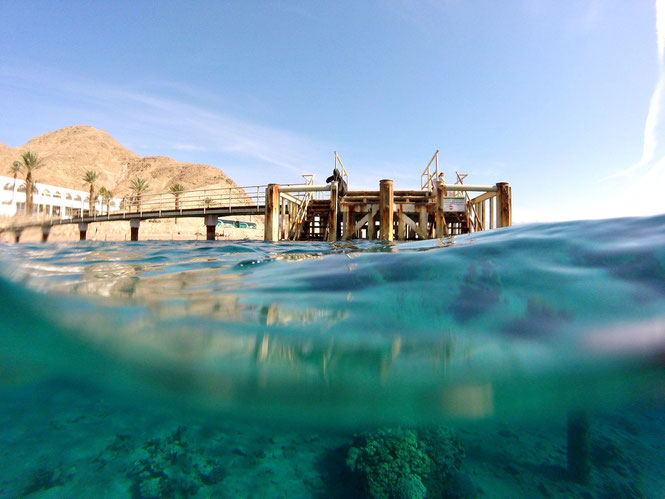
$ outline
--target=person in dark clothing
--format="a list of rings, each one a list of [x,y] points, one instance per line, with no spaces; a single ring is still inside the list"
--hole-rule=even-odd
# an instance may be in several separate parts
[[[338,194],[340,197],[344,196],[347,190],[347,185],[340,172],[336,166],[333,171],[333,174],[326,179],[326,183],[338,182]]]

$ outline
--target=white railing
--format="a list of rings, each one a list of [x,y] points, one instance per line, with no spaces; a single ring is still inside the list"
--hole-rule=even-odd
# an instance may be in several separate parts
[[[337,153],[338,152],[334,152],[335,159],[334,168],[337,168],[339,171],[342,179],[345,183],[348,189],[349,183],[349,177],[347,172],[342,162]],[[338,167],[339,164],[339,169]]]
[[[435,189],[435,183],[437,180],[439,174],[438,163],[438,156],[439,150],[437,150],[432,157],[421,175],[421,190],[425,190],[430,192]],[[430,170],[433,162],[435,163],[434,171]]]

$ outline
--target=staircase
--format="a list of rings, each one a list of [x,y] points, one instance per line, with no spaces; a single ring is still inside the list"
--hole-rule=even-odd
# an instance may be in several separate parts
[[[306,216],[304,221],[301,236],[297,239],[308,240],[326,240],[328,235],[328,222],[330,214],[330,200],[312,200],[309,204]]]

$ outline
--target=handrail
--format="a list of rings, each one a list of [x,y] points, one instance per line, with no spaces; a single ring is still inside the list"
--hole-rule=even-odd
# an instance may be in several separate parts
[[[343,181],[344,181],[347,187],[349,184],[349,177],[347,172],[343,164],[336,151],[334,152],[335,160],[334,168],[338,168],[337,167],[339,163],[340,169],[340,173]]]
[[[421,175],[421,190],[426,190],[431,192],[434,188],[434,184],[436,181],[439,174],[438,165],[438,156],[439,150],[436,151],[430,160],[425,169]],[[435,161],[435,169],[434,173],[430,173],[430,167],[433,161]]]
[[[307,192],[298,207],[294,222],[292,226],[289,234],[289,238],[295,240],[299,235],[307,215],[308,208],[313,196],[312,192]]]

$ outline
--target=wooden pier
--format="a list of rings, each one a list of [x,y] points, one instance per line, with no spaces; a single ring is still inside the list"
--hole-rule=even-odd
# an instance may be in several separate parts
[[[330,242],[353,239],[408,240],[437,238],[511,226],[511,187],[503,182],[490,186],[436,183],[434,190],[394,190],[393,180],[380,180],[378,191],[347,191],[344,196],[338,196],[339,184],[282,187],[277,184],[270,184],[266,190],[265,221],[265,241],[289,240],[326,240]],[[306,193],[321,192],[329,193],[329,199],[304,198],[295,204],[293,194],[299,189]],[[476,197],[470,197],[469,193],[477,193]]]
[[[508,183],[500,182],[493,185],[464,185],[466,175],[457,173],[455,184],[447,183],[438,170],[438,150],[422,173],[420,190],[395,190],[392,179],[380,180],[378,190],[348,191],[348,174],[336,152],[334,174],[326,184],[315,185],[311,175],[304,175],[304,184],[286,185],[274,184],[187,191],[175,193],[144,194],[128,198],[121,210],[90,216],[81,215],[69,218],[29,218],[0,228],[0,232],[13,232],[17,243],[24,229],[38,227],[42,229],[42,241],[46,242],[53,225],[78,224],[80,239],[85,240],[89,223],[128,221],[131,241],[138,241],[141,221],[152,219],[203,217],[208,240],[214,240],[219,216],[265,216],[264,240],[268,241],[295,240],[345,241],[350,239],[411,240],[438,238],[510,226],[512,222],[511,205],[511,189]]]

